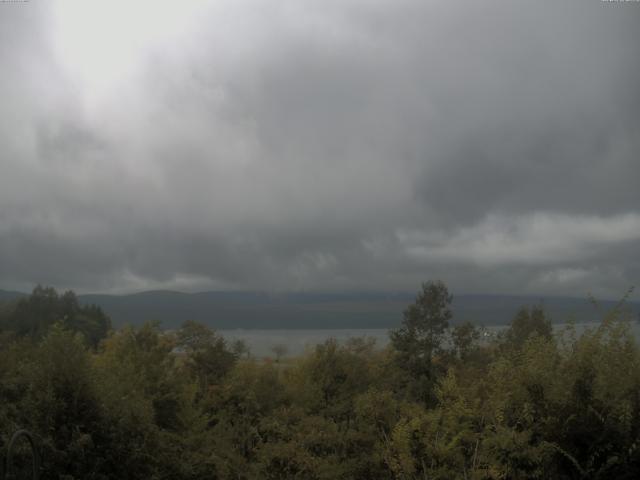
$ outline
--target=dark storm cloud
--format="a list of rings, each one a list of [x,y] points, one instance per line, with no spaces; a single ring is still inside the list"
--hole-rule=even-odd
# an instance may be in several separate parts
[[[469,2],[379,1],[269,2],[250,0],[212,3],[178,41],[150,44],[124,79],[95,86],[55,56],[54,8],[34,2],[20,8],[0,6],[1,111],[0,116],[0,286],[24,288],[38,281],[81,290],[131,290],[160,287],[187,289],[414,289],[423,279],[439,277],[450,283],[454,291],[552,293],[617,295],[639,279],[640,263],[633,254],[640,246],[640,56],[639,5],[598,2]]]

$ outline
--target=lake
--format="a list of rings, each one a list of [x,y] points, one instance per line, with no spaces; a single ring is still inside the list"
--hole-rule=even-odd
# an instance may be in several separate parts
[[[286,356],[297,356],[330,338],[334,338],[339,342],[343,343],[350,338],[367,337],[375,339],[377,347],[384,348],[389,342],[389,329],[263,329],[237,329],[233,330],[218,330],[228,341],[243,340],[250,349],[252,355],[260,358],[274,356],[272,351],[273,347],[281,345],[285,346],[287,350]],[[506,326],[488,326],[483,328],[487,335],[495,335]],[[595,327],[598,323],[578,323],[575,330],[580,333],[586,329]],[[636,338],[640,340],[640,323],[632,322],[632,329]],[[567,326],[565,324],[554,324],[554,330],[559,331]]]

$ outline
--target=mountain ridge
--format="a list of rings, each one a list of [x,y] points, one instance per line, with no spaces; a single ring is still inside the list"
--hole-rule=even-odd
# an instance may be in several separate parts
[[[355,328],[395,328],[401,323],[403,310],[415,300],[415,294],[405,292],[385,293],[367,292],[355,293],[343,292],[331,293],[285,292],[277,293],[230,291],[209,291],[190,293],[168,290],[152,290],[121,295],[105,294],[78,294],[79,303],[98,305],[109,315],[116,327],[126,324],[139,325],[146,321],[159,321],[164,328],[176,328],[186,320],[196,320],[218,329],[326,329]],[[464,294],[453,296],[453,324],[465,321],[487,325],[503,325],[508,323],[520,307],[541,304],[555,323],[567,322],[571,317],[578,322],[595,322],[607,311],[614,307],[619,301],[605,300],[598,302],[598,311],[587,298],[535,295]],[[0,290],[0,302],[27,296],[23,292]],[[632,301],[626,304],[636,318],[640,318],[640,302]]]

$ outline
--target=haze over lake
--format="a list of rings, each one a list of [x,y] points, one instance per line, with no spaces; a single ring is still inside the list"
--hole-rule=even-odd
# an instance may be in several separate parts
[[[302,330],[288,329],[273,329],[267,330],[253,329],[249,330],[234,329],[218,331],[227,341],[242,340],[248,345],[251,354],[257,357],[275,357],[273,348],[279,346],[286,346],[286,356],[298,356],[312,349],[332,337],[342,344],[352,338],[365,338],[374,339],[377,348],[385,348],[389,343],[389,329],[306,329]],[[489,335],[485,340],[490,338],[507,327],[503,325],[485,326],[482,330]],[[596,328],[598,323],[591,322],[587,323],[574,324],[578,334],[583,332],[587,329]],[[640,339],[640,322],[631,322],[631,328],[636,339]],[[554,332],[559,333],[566,329],[569,324],[554,324]]]

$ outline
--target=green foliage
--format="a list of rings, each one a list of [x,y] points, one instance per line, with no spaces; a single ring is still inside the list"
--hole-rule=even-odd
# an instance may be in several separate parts
[[[81,333],[90,346],[96,347],[101,340],[106,337],[111,325],[110,319],[105,315],[99,307],[93,305],[81,306],[74,292],[68,291],[60,295],[52,288],[48,287],[36,286],[30,296],[18,300],[11,305],[0,309],[0,330],[11,332],[18,336],[27,336],[34,339],[39,339],[45,336],[49,330],[54,324],[59,323],[72,331]]]
[[[409,375],[409,389],[413,396],[427,403],[431,403],[435,379],[434,362],[434,355],[441,351],[442,341],[452,315],[451,308],[452,297],[443,281],[431,281],[422,284],[422,290],[418,295],[415,302],[404,311],[404,319],[401,327],[391,332],[390,336],[391,342],[396,352],[398,366]]]
[[[450,350],[444,350],[451,297],[442,283],[429,283],[406,313],[402,327],[392,334],[392,345],[379,350],[371,339],[353,339],[343,344],[330,339],[301,357],[273,361],[250,358],[242,346],[229,346],[222,337],[203,325],[188,321],[177,332],[163,332],[156,323],[112,332],[94,348],[84,331],[64,311],[81,318],[73,296],[41,289],[27,303],[10,305],[1,318],[30,318],[0,338],[0,440],[18,428],[26,427],[38,436],[44,459],[42,479],[302,479],[394,480],[453,479],[636,479],[640,470],[640,351],[621,307],[607,314],[600,325],[579,335],[572,326],[555,335],[541,308],[520,310],[506,333],[494,342],[480,342],[477,328],[470,324],[457,325],[449,334]]]
[[[480,338],[480,330],[475,325],[470,322],[466,322],[453,327],[451,334],[451,341],[454,351],[461,360],[466,360],[473,350]]]
[[[233,367],[246,348],[243,344],[236,343],[233,349],[229,349],[224,338],[218,335],[205,325],[192,321],[186,321],[176,334],[176,347],[180,349],[186,354],[185,363],[186,368],[191,375],[198,380],[202,395],[207,392],[209,385],[218,383]]]
[[[506,345],[511,348],[521,348],[531,335],[537,335],[548,339],[552,337],[552,325],[550,320],[546,316],[543,307],[536,306],[531,308],[523,307],[518,311],[504,335],[504,340]]]

